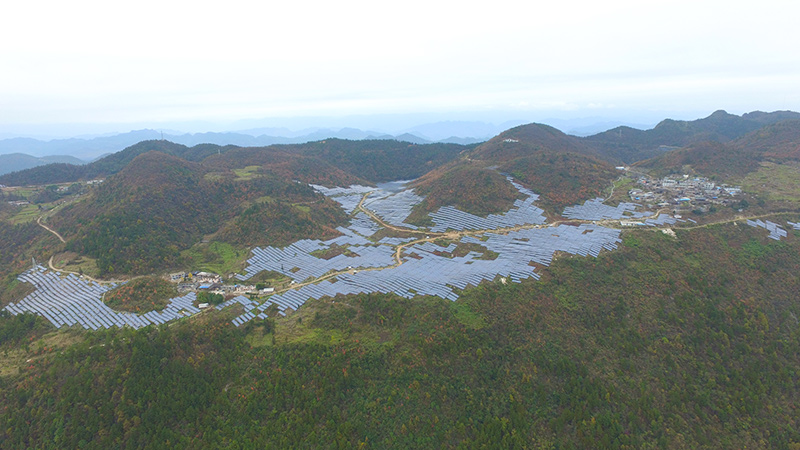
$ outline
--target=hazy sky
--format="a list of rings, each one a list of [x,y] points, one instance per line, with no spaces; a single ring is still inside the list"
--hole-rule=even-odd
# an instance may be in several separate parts
[[[140,0],[126,3],[88,0],[58,1],[15,1],[4,5],[0,39],[0,122],[5,129],[41,124],[219,122],[272,117],[361,115],[365,114],[485,112],[493,117],[598,116],[634,119],[635,112],[665,112],[695,118],[721,108],[737,114],[753,110],[800,109],[800,26],[800,1],[564,1],[556,2],[488,1],[285,1],[281,2]]]

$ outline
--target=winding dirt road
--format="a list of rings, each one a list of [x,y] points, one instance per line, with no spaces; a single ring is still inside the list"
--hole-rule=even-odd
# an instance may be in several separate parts
[[[62,243],[66,243],[66,242],[62,236],[56,231],[42,223],[41,221],[44,216],[45,215],[42,215],[37,218],[37,224],[56,236]]]

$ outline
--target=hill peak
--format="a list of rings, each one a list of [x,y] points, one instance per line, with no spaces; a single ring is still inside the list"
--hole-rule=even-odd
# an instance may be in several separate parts
[[[485,143],[480,145],[470,153],[470,158],[500,163],[523,157],[528,156],[538,151],[567,152],[598,156],[597,152],[586,145],[579,138],[568,135],[553,127],[538,123],[532,123],[512,128],[498,135]]]

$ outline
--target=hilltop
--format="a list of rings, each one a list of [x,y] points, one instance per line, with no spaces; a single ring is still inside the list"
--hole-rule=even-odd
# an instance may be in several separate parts
[[[265,147],[254,147],[220,146],[212,144],[200,144],[190,147],[163,140],[143,141],[85,165],[61,164],[51,164],[0,176],[0,183],[11,186],[34,185],[72,182],[107,177],[120,171],[138,156],[149,151],[157,151],[189,161],[200,162],[207,160],[209,164],[227,168],[243,168],[249,165],[271,164],[277,171],[280,164],[289,164],[283,174],[315,174],[323,167],[327,174],[331,167],[340,168],[339,176],[359,177],[374,182],[415,178],[449,161],[463,150],[472,147],[455,144],[430,144],[420,145],[392,140],[372,140],[350,141],[338,139],[329,139],[306,144],[276,145]],[[273,155],[282,162],[271,162],[268,155]],[[331,181],[347,183],[344,179],[337,180],[333,173]],[[228,156],[220,157],[233,150],[239,150]]]
[[[564,133],[555,128],[543,124],[534,123],[515,127],[501,133],[495,137],[477,147],[469,153],[470,159],[493,162],[505,162],[520,157],[530,156],[533,152],[548,151],[567,152],[602,157],[595,149],[585,144],[582,139]]]
[[[446,205],[453,205],[466,212],[481,216],[509,210],[521,195],[501,173],[509,174],[540,195],[540,204],[551,214],[558,215],[563,208],[600,195],[607,190],[612,180],[619,176],[610,162],[594,149],[586,145],[578,138],[567,135],[554,128],[540,124],[529,124],[510,129],[471,150],[465,151],[460,158],[422,177],[415,185],[418,192],[426,198],[416,207],[411,218],[416,224],[424,224],[426,214]]]

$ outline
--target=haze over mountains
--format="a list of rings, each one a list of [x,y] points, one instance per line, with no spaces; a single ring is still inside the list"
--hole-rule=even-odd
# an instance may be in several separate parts
[[[36,157],[55,155],[69,155],[86,161],[90,161],[108,153],[119,151],[140,141],[163,138],[173,142],[189,146],[205,143],[221,145],[262,146],[277,144],[295,144],[331,138],[355,140],[368,139],[395,139],[415,143],[441,142],[446,143],[471,144],[485,141],[505,130],[532,121],[518,119],[492,123],[476,120],[448,120],[426,123],[400,128],[395,131],[349,126],[308,127],[293,129],[285,126],[275,127],[256,126],[248,128],[240,128],[230,131],[215,131],[188,133],[171,129],[144,128],[121,133],[107,133],[99,135],[85,135],[48,139],[34,135],[0,133],[0,156],[13,153],[20,153]],[[584,136],[622,125],[645,129],[652,125],[638,125],[596,118],[579,119],[546,119],[542,121],[570,134]],[[32,162],[26,167],[15,165],[13,170],[6,170],[5,164],[0,164],[0,174],[40,165]],[[255,122],[241,122],[240,126],[255,125]]]

